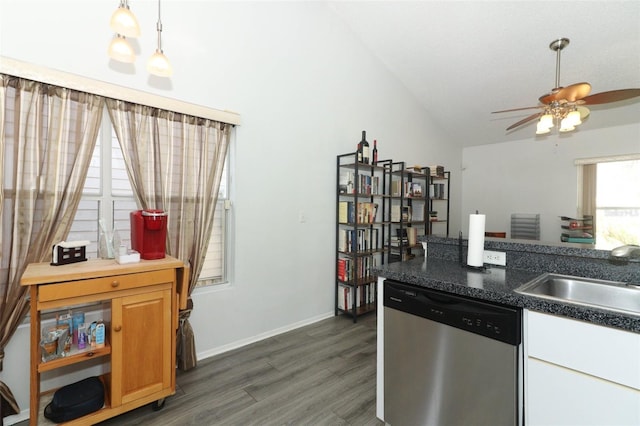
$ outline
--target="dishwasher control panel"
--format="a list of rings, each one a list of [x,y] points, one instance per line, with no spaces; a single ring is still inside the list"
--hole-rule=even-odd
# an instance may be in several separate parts
[[[396,309],[409,314],[415,315],[506,343],[516,345],[521,342],[521,323],[522,313],[520,308],[498,305],[466,297],[451,294],[430,289],[422,288],[390,280],[385,280],[384,287],[383,303],[385,307]]]

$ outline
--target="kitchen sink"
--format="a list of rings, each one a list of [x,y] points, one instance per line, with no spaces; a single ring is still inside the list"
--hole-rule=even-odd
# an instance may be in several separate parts
[[[515,289],[515,292],[540,298],[611,310],[619,312],[640,315],[640,285],[627,284],[622,282],[609,281],[549,273],[545,273]]]

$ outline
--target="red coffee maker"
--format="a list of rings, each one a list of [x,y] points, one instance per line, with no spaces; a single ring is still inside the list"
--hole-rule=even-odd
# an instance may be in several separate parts
[[[160,259],[165,257],[167,221],[167,215],[163,210],[147,209],[143,210],[134,211],[130,213],[131,233],[131,248],[140,253],[140,257],[147,260]]]

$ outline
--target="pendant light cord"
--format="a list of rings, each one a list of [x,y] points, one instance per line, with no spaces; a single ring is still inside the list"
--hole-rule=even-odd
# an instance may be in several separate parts
[[[158,40],[158,51],[162,52],[161,31],[162,33],[161,13],[160,5],[161,1],[159,0],[158,1],[158,20],[157,24]]]

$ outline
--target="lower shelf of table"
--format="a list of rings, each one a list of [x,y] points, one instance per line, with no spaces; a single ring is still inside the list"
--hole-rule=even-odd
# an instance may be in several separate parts
[[[122,405],[115,407],[111,407],[110,394],[108,386],[108,379],[105,377],[100,377],[105,385],[105,403],[102,409],[79,418],[62,424],[71,426],[92,425],[114,417],[145,405],[161,400],[174,394],[176,390],[171,390],[167,389]],[[44,417],[44,410],[47,404],[51,402],[55,390],[51,390],[41,394],[39,400],[38,420],[37,425],[59,425]]]

